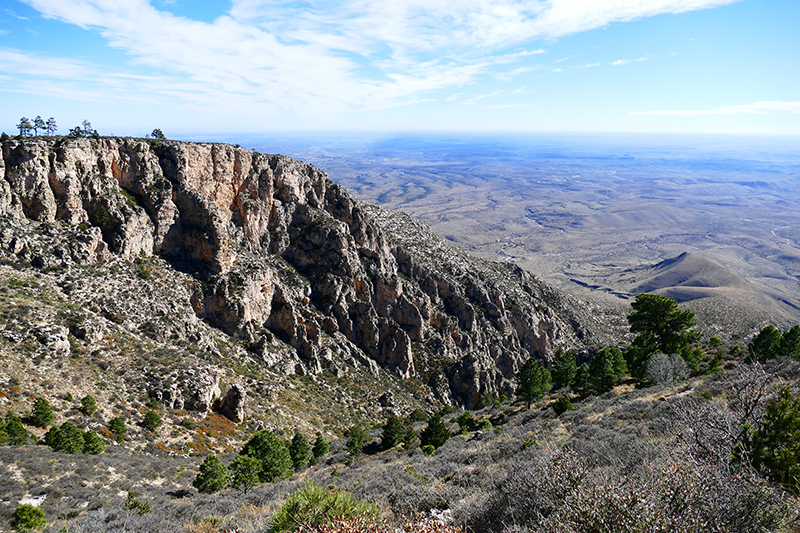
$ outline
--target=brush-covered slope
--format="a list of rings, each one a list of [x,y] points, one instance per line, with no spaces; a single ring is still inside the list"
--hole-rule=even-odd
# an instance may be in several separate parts
[[[620,318],[561,294],[515,266],[472,259],[408,217],[361,203],[315,167],[283,156],[262,154],[231,146],[120,138],[87,139],[37,138],[3,141],[0,165],[0,244],[8,278],[25,284],[10,288],[25,293],[27,309],[43,309],[7,322],[6,351],[26,345],[30,356],[58,360],[78,351],[100,360],[115,353],[117,368],[100,369],[129,384],[136,375],[150,375],[143,387],[148,395],[177,408],[201,405],[238,378],[257,393],[269,376],[330,376],[343,381],[363,374],[409,398],[471,404],[484,393],[513,395],[513,375],[528,356],[547,358],[558,345],[576,346],[599,340],[598,334]],[[6,305],[13,311],[18,293],[12,293]],[[170,374],[159,370],[171,356]],[[145,352],[139,367],[130,363]]]

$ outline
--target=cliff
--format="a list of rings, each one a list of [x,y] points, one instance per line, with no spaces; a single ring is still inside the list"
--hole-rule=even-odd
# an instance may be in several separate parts
[[[410,217],[360,202],[315,167],[280,155],[268,155],[226,145],[119,138],[35,138],[3,141],[0,165],[0,245],[6,265],[16,262],[56,274],[122,260],[143,266],[151,257],[165,260],[170,268],[186,276],[185,286],[152,291],[136,300],[144,310],[117,304],[118,323],[130,332],[197,343],[190,333],[196,318],[242,341],[249,351],[252,364],[289,374],[314,375],[327,371],[338,377],[354,367],[379,373],[379,367],[429,387],[442,402],[472,404],[484,393],[513,395],[515,371],[530,356],[548,360],[557,346],[577,347],[598,341],[609,324],[603,310],[564,295],[513,265],[477,260],[460,251]],[[139,288],[108,284],[96,277],[91,289],[121,298]],[[167,323],[177,307],[190,305],[196,317],[175,318],[182,326]]]

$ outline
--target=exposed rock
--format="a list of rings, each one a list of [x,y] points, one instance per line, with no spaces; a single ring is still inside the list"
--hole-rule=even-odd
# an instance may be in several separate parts
[[[283,156],[262,154],[226,145],[161,141],[157,146],[140,139],[35,138],[3,141],[0,192],[0,247],[17,259],[45,269],[91,264],[116,258],[138,262],[144,274],[149,256],[158,255],[195,279],[189,299],[195,314],[185,315],[185,304],[153,297],[145,310],[132,308],[144,299],[124,299],[127,289],[75,288],[109,292],[100,314],[128,331],[140,331],[157,340],[175,337],[216,354],[216,344],[194,333],[197,317],[248,343],[266,366],[291,374],[316,374],[326,369],[340,377],[348,365],[362,365],[375,376],[381,366],[403,378],[422,379],[443,402],[472,404],[484,393],[513,395],[513,375],[528,357],[550,358],[555,346],[591,343],[597,314],[587,305],[562,295],[515,266],[478,260],[461,253],[414,219],[359,202],[317,168]],[[179,376],[153,384],[150,393],[167,404],[205,411],[218,391],[219,375],[189,380]],[[103,329],[72,327],[77,337],[101,339]]]
[[[219,407],[219,412],[235,423],[240,423],[244,421],[245,415],[246,391],[241,385],[233,384],[228,390],[220,402]]]
[[[51,353],[58,357],[65,357],[70,355],[71,351],[69,340],[69,330],[65,327],[52,324],[48,324],[35,327],[32,331],[39,341],[41,343],[46,346]]]

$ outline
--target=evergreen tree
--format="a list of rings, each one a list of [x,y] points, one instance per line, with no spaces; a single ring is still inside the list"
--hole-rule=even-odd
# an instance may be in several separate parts
[[[791,357],[795,359],[800,359],[800,325],[795,325],[783,334],[780,344],[780,354],[782,355]]]
[[[315,462],[323,457],[328,454],[329,450],[329,445],[325,438],[320,434],[316,439],[313,446],[312,451]]]
[[[61,425],[58,434],[57,446],[53,448],[56,451],[63,451],[70,454],[75,454],[83,452],[85,443],[83,432],[71,422],[68,421]]]
[[[8,434],[6,431],[6,423],[4,419],[5,418],[0,417],[0,444],[2,444],[7,443],[9,439]]]
[[[783,337],[780,331],[772,325],[768,325],[752,338],[747,347],[748,351],[747,361],[757,361],[762,362],[776,357],[781,354],[781,345]]]
[[[123,420],[117,417],[115,417],[109,421],[109,430],[115,434],[117,443],[120,444],[124,443],[126,432],[127,434],[127,428]]]
[[[45,127],[46,125],[46,133],[49,135],[54,135],[58,128],[57,127],[56,120],[54,117],[50,117],[47,121]]]
[[[32,126],[34,133],[34,135],[38,135],[38,131],[41,130],[44,132],[46,128],[46,124],[40,115],[37,115],[33,121]]]
[[[81,399],[81,406],[82,404],[81,410],[86,416],[90,416],[97,411],[97,405],[95,400],[92,396],[87,394],[86,396]]]
[[[9,443],[13,445],[24,445],[28,443],[28,434],[24,427],[20,418],[10,411],[8,411],[6,417],[6,431]]]
[[[236,489],[246,493],[259,484],[259,476],[262,466],[259,460],[253,457],[239,454],[231,463],[228,468],[231,476],[231,486]]]
[[[559,350],[554,361],[552,374],[553,388],[556,390],[572,386],[574,380],[577,373],[577,364],[575,355],[572,352]]]
[[[151,431],[154,431],[163,424],[158,414],[153,411],[148,411],[145,415],[142,424],[143,427]]]
[[[394,414],[390,414],[387,418],[386,422],[383,428],[381,442],[383,450],[387,450],[394,447],[402,441],[404,433],[404,426],[401,420]]]
[[[700,339],[700,334],[692,329],[696,324],[693,312],[689,310],[681,311],[675,299],[655,294],[639,294],[631,305],[633,311],[628,317],[631,332],[638,334],[626,355],[627,362],[630,370],[635,377],[640,377],[644,374],[649,357],[655,352],[684,354],[684,348]]]
[[[541,399],[551,386],[551,376],[549,371],[538,363],[532,356],[522,366],[517,374],[517,384],[516,393],[527,405],[530,410],[531,403],[536,400]]]
[[[25,117],[21,117],[20,121],[16,127],[18,128],[21,136],[29,136],[31,131],[32,127],[30,120]]]
[[[592,359],[590,367],[591,377],[591,386],[596,392],[601,393],[608,391],[623,380],[627,373],[627,364],[621,351],[615,348],[606,347],[599,351]]]
[[[430,419],[427,426],[420,434],[420,443],[422,447],[430,445],[437,448],[443,445],[451,436],[451,432],[441,419],[438,413],[435,413]]]
[[[363,429],[359,426],[353,426],[345,434],[348,438],[346,445],[346,448],[350,454],[350,456],[356,459],[362,455],[364,447],[369,440],[369,437]]]
[[[587,391],[590,385],[591,379],[591,371],[590,367],[587,363],[583,363],[578,369],[574,381],[574,385],[576,389],[583,393]]]
[[[167,139],[163,132],[159,129],[157,128],[153,130],[151,134],[150,133],[151,138],[158,140],[165,140]]]
[[[259,473],[260,482],[270,483],[282,479],[287,479],[291,477],[293,464],[289,451],[281,439],[269,430],[261,430],[254,435],[245,445],[239,455],[247,455],[258,459],[261,463],[261,469]]]
[[[289,450],[294,469],[298,471],[304,468],[308,463],[312,456],[311,447],[306,437],[299,431],[294,434]]]
[[[93,430],[88,430],[83,433],[84,441],[83,453],[91,455],[103,453],[106,442]]]
[[[43,438],[44,444],[51,447],[53,451],[58,451],[61,444],[60,428],[54,424],[45,434]]]
[[[34,401],[31,415],[31,419],[36,426],[44,428],[45,427],[52,423],[53,417],[51,406],[46,398],[42,397],[37,397]]]
[[[192,484],[200,493],[210,494],[226,488],[230,482],[230,477],[225,466],[216,455],[210,454],[205,459],[200,467],[199,472]]]
[[[43,510],[31,504],[21,504],[16,508],[11,521],[11,527],[16,530],[25,533],[44,528],[47,522],[45,518]]]

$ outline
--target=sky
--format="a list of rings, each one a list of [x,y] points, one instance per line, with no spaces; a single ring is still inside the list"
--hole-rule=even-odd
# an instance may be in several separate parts
[[[177,0],[0,0],[0,129],[13,133],[20,117],[56,117],[60,134],[88,119],[101,134],[142,135],[158,127],[168,134],[371,131],[532,131],[777,134],[800,135],[800,2],[793,0]]]

